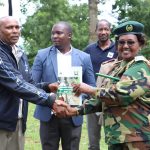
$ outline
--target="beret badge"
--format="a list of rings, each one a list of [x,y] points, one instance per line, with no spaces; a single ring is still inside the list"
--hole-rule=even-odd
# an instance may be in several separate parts
[[[135,21],[126,21],[126,22],[119,24],[118,27],[115,28],[113,32],[114,34],[120,36],[120,35],[129,34],[142,34],[144,29],[144,25],[142,23]]]
[[[131,24],[126,26],[126,31],[128,32],[132,32],[133,30],[133,26]]]

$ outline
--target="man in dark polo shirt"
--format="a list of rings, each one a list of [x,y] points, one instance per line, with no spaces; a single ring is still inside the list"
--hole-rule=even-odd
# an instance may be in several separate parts
[[[96,81],[97,79],[96,73],[98,73],[100,69],[101,64],[104,62],[117,57],[117,53],[116,49],[115,44],[110,38],[111,30],[111,25],[107,20],[103,19],[97,22],[96,28],[96,32],[98,39],[98,41],[87,46],[84,51],[89,54],[90,54],[94,72]],[[87,115],[87,123],[89,142],[89,150],[100,150],[100,143],[99,145],[100,140],[101,124],[99,123],[100,113],[95,113]]]

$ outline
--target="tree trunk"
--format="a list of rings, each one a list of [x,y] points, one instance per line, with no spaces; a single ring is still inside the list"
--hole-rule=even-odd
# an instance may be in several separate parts
[[[12,16],[12,0],[8,0],[8,12],[9,16]]]
[[[89,8],[89,43],[91,43],[95,41],[96,41],[97,37],[95,33],[96,25],[97,21],[98,7],[97,9],[98,0],[88,0]]]

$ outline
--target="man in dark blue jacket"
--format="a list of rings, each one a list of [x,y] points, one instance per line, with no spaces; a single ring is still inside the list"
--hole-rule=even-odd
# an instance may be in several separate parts
[[[27,101],[34,103],[39,105],[46,106],[53,109],[60,117],[64,117],[66,113],[65,112],[65,108],[67,105],[61,101],[55,99],[55,94],[48,94],[44,91],[50,92],[49,90],[50,86],[49,83],[45,83],[37,84],[36,87],[32,84],[35,84],[31,77],[31,75],[29,71],[29,67],[26,55],[22,51],[16,44],[18,42],[20,34],[20,29],[18,21],[12,17],[9,16],[0,18],[0,146],[2,150],[24,150],[24,134],[26,127],[26,123],[28,106]],[[63,107],[59,105],[65,106]]]

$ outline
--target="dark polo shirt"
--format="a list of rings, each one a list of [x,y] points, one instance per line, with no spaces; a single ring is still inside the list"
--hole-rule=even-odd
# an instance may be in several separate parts
[[[104,50],[103,50],[99,47],[98,42],[93,43],[87,46],[84,50],[86,53],[90,54],[93,67],[94,73],[94,74],[99,72],[100,67],[103,62],[109,60],[113,58],[116,58],[118,54],[117,53],[116,46],[115,48],[115,44],[112,40],[111,46]],[[96,75],[95,74],[95,79],[97,79]]]

